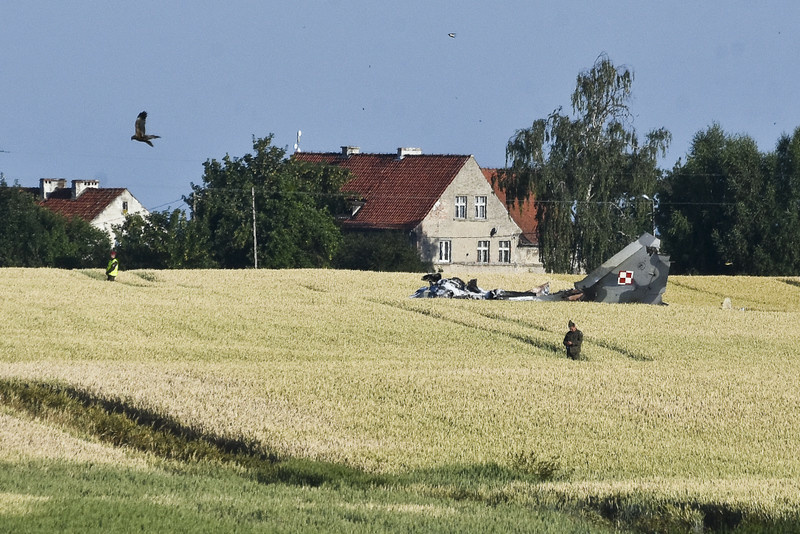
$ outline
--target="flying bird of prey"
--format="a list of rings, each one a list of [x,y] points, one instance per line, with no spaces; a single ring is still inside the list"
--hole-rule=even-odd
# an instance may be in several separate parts
[[[161,137],[157,135],[146,135],[146,126],[145,126],[147,115],[147,111],[142,111],[137,117],[135,124],[135,134],[130,139],[146,143],[152,147],[153,145],[150,139],[156,139]]]

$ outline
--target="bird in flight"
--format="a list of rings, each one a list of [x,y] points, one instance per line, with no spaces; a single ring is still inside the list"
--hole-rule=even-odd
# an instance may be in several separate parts
[[[454,38],[456,37],[456,33],[448,33],[448,35],[450,38]]]
[[[146,132],[145,126],[147,115],[147,111],[142,111],[137,117],[135,124],[135,134],[130,139],[146,143],[152,147],[153,146],[151,139],[161,138],[157,135],[147,135]]]

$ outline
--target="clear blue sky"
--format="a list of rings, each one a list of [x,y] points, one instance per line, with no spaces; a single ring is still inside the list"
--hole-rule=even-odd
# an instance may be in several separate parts
[[[750,135],[762,151],[772,151],[780,136],[800,126],[800,31],[800,1],[714,1],[689,2],[607,1],[402,1],[198,1],[76,2],[30,0],[4,3],[0,10],[0,170],[9,182],[34,187],[40,178],[100,179],[103,187],[127,187],[148,209],[186,208],[180,198],[190,191],[190,182],[201,183],[203,161],[252,152],[252,138],[275,134],[274,145],[292,150],[299,129],[303,151],[337,151],[341,145],[358,145],[366,152],[393,152],[400,146],[421,147],[424,153],[473,154],[482,167],[504,166],[505,144],[513,134],[562,105],[567,113],[577,73],[590,67],[601,52],[634,72],[632,111],[640,138],[652,128],[666,127],[674,141],[661,167],[669,168],[688,152],[693,135],[717,121],[727,133]],[[148,132],[163,136],[152,147],[130,140],[136,114],[148,111]]]

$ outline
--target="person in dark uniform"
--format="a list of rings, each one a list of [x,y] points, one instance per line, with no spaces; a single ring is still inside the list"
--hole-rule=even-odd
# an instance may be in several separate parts
[[[582,331],[578,330],[574,322],[571,319],[568,323],[569,330],[566,334],[563,343],[566,348],[567,357],[576,360],[580,359],[580,354],[583,337]]]

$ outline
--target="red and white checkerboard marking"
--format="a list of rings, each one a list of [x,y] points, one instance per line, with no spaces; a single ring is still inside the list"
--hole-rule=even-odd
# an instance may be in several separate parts
[[[619,271],[618,280],[618,285],[633,285],[633,271]]]

